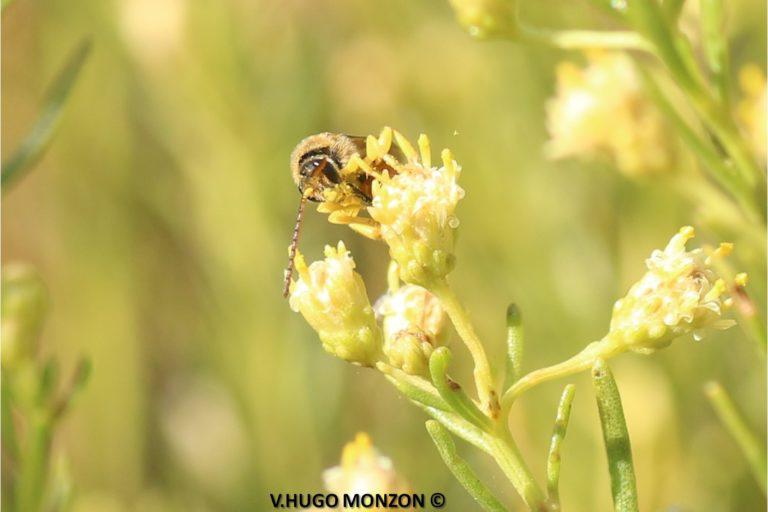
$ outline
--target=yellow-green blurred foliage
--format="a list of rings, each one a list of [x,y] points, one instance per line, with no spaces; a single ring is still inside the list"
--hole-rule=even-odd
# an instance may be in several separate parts
[[[461,181],[468,194],[459,209],[461,228],[453,279],[497,367],[502,367],[505,306],[514,299],[523,310],[528,336],[527,369],[563,360],[606,332],[612,304],[644,272],[643,259],[682,225],[696,223],[693,207],[663,185],[630,183],[609,166],[545,160],[545,100],[553,93],[555,62],[574,56],[545,48],[471,40],[455,21],[447,3],[431,1],[233,0],[18,0],[2,13],[3,155],[10,154],[34,120],[47,83],[75,45],[88,35],[95,44],[53,144],[40,165],[3,196],[3,258],[34,264],[49,288],[50,306],[41,344],[69,364],[82,353],[92,356],[93,376],[54,447],[67,453],[78,490],[77,511],[265,510],[269,492],[321,490],[321,471],[337,463],[341,446],[359,430],[366,431],[418,492],[445,491],[449,510],[472,510],[474,505],[443,465],[424,428],[425,417],[374,371],[354,367],[325,354],[313,331],[281,298],[282,277],[298,196],[286,162],[296,141],[313,132],[377,133],[387,123],[411,137],[428,132],[435,149],[449,145],[464,168]],[[705,380],[722,380],[756,430],[765,431],[764,361],[737,327],[697,343],[686,339],[651,357],[624,355],[613,366],[625,403],[643,510],[761,510],[766,505],[738,448],[719,423],[700,390]],[[611,497],[596,408],[588,376],[579,376],[571,428],[563,448],[561,499],[569,510],[610,510]],[[374,298],[385,289],[385,246],[366,240],[312,212],[308,213],[300,246],[310,259],[319,258],[323,245],[343,239],[352,252]],[[512,411],[512,428],[533,471],[543,479],[546,448],[561,386],[550,383],[525,395]],[[765,60],[764,3],[744,0],[727,3],[734,65]],[[601,24],[600,14],[556,2],[533,16],[550,24]],[[462,445],[460,449],[509,503],[520,504],[489,459]],[[702,230],[702,238],[714,242],[730,235]],[[762,268],[764,254],[741,254]],[[455,359],[469,360],[454,338]],[[765,276],[753,275],[759,291]]]

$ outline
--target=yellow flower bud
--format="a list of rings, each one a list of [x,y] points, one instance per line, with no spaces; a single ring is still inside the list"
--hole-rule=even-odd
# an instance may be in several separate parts
[[[376,322],[374,313],[369,301],[364,283],[360,275],[354,271],[355,263],[343,243],[339,242],[337,248],[325,247],[325,260],[314,262],[308,268],[301,254],[297,254],[295,264],[299,277],[291,286],[290,306],[293,310],[302,314],[310,325],[317,331],[325,350],[334,355],[348,361],[366,366],[372,366],[378,359],[381,352],[382,338],[381,331]]]
[[[409,484],[397,474],[390,459],[381,455],[372,444],[368,435],[364,433],[358,433],[353,441],[347,444],[343,449],[340,465],[330,468],[323,473],[323,480],[328,491],[339,494],[384,494],[409,492]]]
[[[723,310],[727,307],[726,284],[711,266],[712,260],[702,249],[686,250],[686,242],[695,236],[693,227],[683,227],[670,241],[665,250],[655,250],[646,262],[648,270],[642,278],[632,286],[626,296],[615,303],[609,331],[607,338],[611,344],[619,344],[641,353],[650,353],[671,343],[675,338],[692,332],[695,338],[700,340],[704,328],[724,329],[733,325],[735,321],[722,318]],[[731,244],[724,244],[711,255],[720,258],[729,252]]]
[[[445,314],[437,298],[424,288],[414,285],[405,285],[389,292],[378,300],[375,306],[376,313],[381,318],[384,337],[384,353],[388,357],[390,364],[412,375],[428,375],[428,361],[433,349],[441,342]]]
[[[401,277],[405,282],[428,287],[433,280],[444,278],[454,267],[454,233],[459,223],[454,214],[458,201],[464,197],[464,190],[456,184],[460,169],[447,150],[443,154],[443,166],[439,168],[426,165],[414,157],[404,164],[396,164],[397,175],[391,176],[385,174],[373,184],[373,201],[368,210],[371,217],[379,223],[382,237],[389,247],[391,258],[398,263]],[[428,147],[428,140],[423,136],[419,146]]]
[[[676,148],[671,142],[672,134],[661,113],[644,93],[641,81],[630,59],[622,53],[593,51],[587,54],[588,63],[583,69],[569,62],[561,63],[557,69],[557,93],[547,104],[547,127],[551,137],[545,149],[550,158],[557,159],[574,157],[607,158],[624,174],[630,177],[636,177],[668,172],[674,167]]]

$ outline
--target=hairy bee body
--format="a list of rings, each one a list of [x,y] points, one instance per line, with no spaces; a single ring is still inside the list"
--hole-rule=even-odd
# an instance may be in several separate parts
[[[374,136],[363,137],[325,132],[307,137],[298,144],[291,154],[290,163],[292,178],[302,195],[289,251],[289,264],[285,274],[284,296],[288,294],[298,242],[304,206],[307,200],[320,203],[318,210],[329,214],[329,222],[349,225],[352,229],[370,238],[376,239],[380,237],[378,226],[370,218],[361,217],[357,214],[372,203],[372,188],[376,177],[384,174],[393,175],[397,172],[394,167],[405,158],[403,145],[408,144],[400,134],[386,127],[377,140]],[[393,145],[393,135],[396,140]]]
[[[393,173],[393,169],[382,158],[368,159],[366,137],[325,132],[307,137],[300,142],[291,154],[290,165],[293,179],[303,197],[314,202],[336,202],[353,197],[368,205],[372,202],[371,188],[375,176],[358,166],[349,167],[350,161],[357,159],[368,162],[373,171]],[[402,153],[393,146],[387,149],[390,156],[397,159],[402,158]]]

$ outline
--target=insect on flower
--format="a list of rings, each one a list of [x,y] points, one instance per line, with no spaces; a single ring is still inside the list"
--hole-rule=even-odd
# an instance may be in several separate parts
[[[318,211],[329,214],[329,222],[343,224],[371,239],[380,239],[379,225],[371,218],[359,216],[360,211],[372,204],[373,182],[384,174],[391,176],[397,174],[396,169],[404,159],[413,160],[417,158],[414,147],[398,132],[386,126],[377,138],[372,136],[364,137],[333,133],[321,133],[307,137],[298,144],[292,153],[290,160],[291,173],[301,195],[296,221],[289,249],[289,260],[285,275],[283,294],[286,298],[289,292],[304,210],[307,201],[318,202]]]

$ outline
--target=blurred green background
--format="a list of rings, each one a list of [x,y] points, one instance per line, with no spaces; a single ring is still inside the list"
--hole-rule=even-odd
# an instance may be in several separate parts
[[[445,492],[449,510],[474,510],[472,502],[443,465],[422,425],[426,418],[376,373],[348,365],[325,354],[312,331],[281,297],[282,276],[298,198],[287,164],[290,149],[305,135],[325,130],[367,135],[389,124],[414,139],[421,131],[430,135],[434,149],[450,147],[464,168],[458,264],[452,278],[498,367],[503,356],[505,306],[513,300],[523,309],[528,336],[527,369],[562,360],[606,332],[612,304],[644,271],[643,260],[683,225],[697,222],[690,205],[659,183],[630,183],[608,166],[544,160],[544,103],[553,91],[553,65],[570,54],[504,42],[474,42],[459,28],[447,4],[438,1],[214,0],[16,0],[2,15],[2,155],[16,148],[36,118],[46,86],[79,40],[92,37],[93,48],[52,146],[38,167],[2,197],[3,259],[34,263],[49,287],[51,308],[43,333],[43,348],[70,366],[83,353],[93,358],[94,375],[56,440],[56,453],[66,453],[78,493],[75,511],[230,511],[268,509],[268,493],[321,490],[321,470],[338,463],[341,446],[363,429],[419,492]],[[705,380],[721,379],[756,430],[765,431],[765,361],[737,327],[698,343],[686,338],[652,357],[624,355],[612,365],[625,402],[643,510],[765,510],[765,502],[734,442],[720,425],[700,389]],[[570,430],[563,449],[562,500],[569,510],[610,510],[610,489],[594,399],[588,377],[580,376]],[[300,245],[310,260],[320,257],[323,245],[342,239],[352,251],[373,298],[385,289],[386,249],[310,212]],[[513,410],[512,426],[526,457],[541,478],[560,385],[548,384],[527,394]],[[765,62],[765,2],[744,0],[727,2],[734,65]],[[599,26],[604,19],[580,5],[556,2],[531,6],[531,17],[550,25]],[[508,502],[522,506],[490,460],[462,445],[461,450]],[[718,242],[726,234],[700,230],[700,242]],[[458,359],[468,359],[454,339]],[[761,263],[764,254],[742,255]]]

